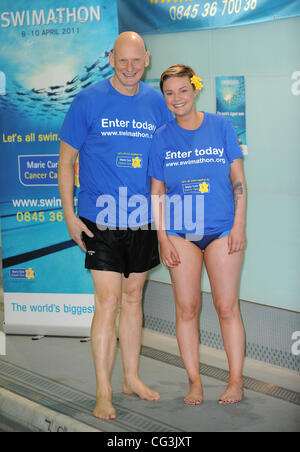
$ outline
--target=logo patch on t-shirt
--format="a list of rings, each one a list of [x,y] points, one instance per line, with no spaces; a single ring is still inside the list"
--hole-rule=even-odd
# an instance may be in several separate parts
[[[121,168],[121,167],[137,169],[138,168],[142,168],[143,166],[143,158],[142,154],[135,154],[125,153],[123,154],[121,153],[117,155],[116,165]]]
[[[198,193],[203,194],[210,193],[210,186],[209,179],[200,179],[198,180],[186,181],[182,183],[183,191],[184,194],[189,194],[194,193],[192,194]]]

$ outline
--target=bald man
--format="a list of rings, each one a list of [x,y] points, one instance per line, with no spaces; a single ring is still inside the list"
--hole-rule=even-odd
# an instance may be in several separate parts
[[[114,76],[85,89],[75,98],[66,117],[60,133],[59,187],[62,201],[64,216],[71,238],[86,252],[85,267],[91,270],[95,293],[95,311],[91,331],[91,338],[96,377],[96,404],[93,415],[102,419],[115,419],[117,414],[112,401],[111,377],[116,345],[116,318],[120,306],[119,333],[124,372],[123,389],[124,394],[137,394],[142,400],[155,401],[161,398],[157,392],[149,388],[140,380],[138,372],[142,329],[142,294],[148,271],[160,263],[156,233],[151,226],[150,181],[147,173],[149,152],[153,134],[156,129],[172,118],[160,93],[140,81],[149,62],[149,54],[141,37],[132,31],[119,35],[109,56],[110,65],[114,68]],[[73,203],[74,165],[79,153],[80,171],[79,218],[75,216]]]

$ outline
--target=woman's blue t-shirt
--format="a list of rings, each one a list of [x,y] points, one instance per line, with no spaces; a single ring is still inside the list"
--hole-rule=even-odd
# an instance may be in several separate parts
[[[157,130],[152,141],[149,165],[149,176],[166,183],[166,229],[184,234],[211,235],[232,229],[235,211],[232,185],[229,176],[232,162],[236,159],[243,158],[236,133],[230,121],[222,116],[204,112],[203,124],[196,130],[187,130],[180,127],[175,119]]]

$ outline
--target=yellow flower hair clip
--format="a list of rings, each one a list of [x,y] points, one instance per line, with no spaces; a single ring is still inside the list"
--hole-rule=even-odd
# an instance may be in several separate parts
[[[196,90],[201,91],[203,88],[202,80],[201,78],[194,75],[195,76],[191,77],[190,82],[191,80],[191,84],[195,86]]]

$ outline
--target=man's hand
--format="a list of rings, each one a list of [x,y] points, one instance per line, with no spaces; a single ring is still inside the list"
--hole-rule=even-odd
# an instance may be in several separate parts
[[[81,249],[85,252],[87,251],[85,244],[82,239],[82,234],[83,232],[88,236],[92,238],[94,235],[80,219],[75,216],[71,219],[66,220],[67,225],[70,237],[74,240]]]

